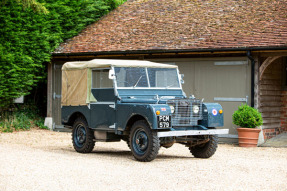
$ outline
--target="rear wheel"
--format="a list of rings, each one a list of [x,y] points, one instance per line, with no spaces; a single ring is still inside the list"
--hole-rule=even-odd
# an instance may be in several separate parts
[[[216,135],[210,135],[209,137],[209,141],[203,144],[198,145],[191,147],[189,147],[190,152],[192,153],[194,157],[199,158],[210,158],[215,152],[217,148],[218,142],[218,136]]]
[[[148,162],[153,160],[157,157],[158,151],[160,147],[160,141],[156,133],[151,130],[148,124],[144,120],[140,120],[140,121],[135,122],[131,129],[129,141],[132,153],[136,160],[144,162]]]
[[[87,123],[85,119],[81,117],[81,118],[76,119],[73,125],[72,136],[72,140],[74,149],[78,152],[83,153],[88,153],[92,151],[96,142],[93,141],[94,137],[93,131],[89,128]]]

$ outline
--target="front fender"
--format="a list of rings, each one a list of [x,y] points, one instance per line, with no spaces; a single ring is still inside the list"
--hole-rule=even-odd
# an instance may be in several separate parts
[[[200,125],[207,127],[220,127],[224,126],[224,114],[219,112],[221,109],[223,112],[221,104],[216,103],[203,103],[202,106],[203,119],[200,121],[199,122]]]
[[[118,104],[117,107],[117,126],[118,130],[123,131],[126,129],[129,119],[130,119],[134,116],[142,116],[149,124],[152,129],[157,129],[157,118],[156,111],[160,111],[162,116],[163,115],[169,115],[170,113],[170,109],[167,105],[163,104],[133,104],[126,103],[122,104]]]

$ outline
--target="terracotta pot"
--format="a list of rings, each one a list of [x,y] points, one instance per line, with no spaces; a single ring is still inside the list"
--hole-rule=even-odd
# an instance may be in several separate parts
[[[240,148],[241,147],[257,147],[258,140],[259,134],[261,130],[262,129],[248,128],[237,128],[238,134],[238,139]]]

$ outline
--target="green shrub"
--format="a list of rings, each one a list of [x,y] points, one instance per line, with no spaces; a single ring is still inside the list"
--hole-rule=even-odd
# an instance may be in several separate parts
[[[12,0],[5,0],[5,5],[0,4],[0,93],[0,109],[6,109],[11,105],[14,99],[23,95],[28,95],[32,87],[36,85],[38,81],[46,78],[45,65],[49,64],[51,57],[51,53],[64,41],[76,35],[88,25],[96,21],[113,9],[123,1],[119,0],[85,0],[81,1],[77,0],[38,0],[38,2],[48,10],[48,14],[43,14],[35,13],[31,6],[26,6],[26,9],[23,9],[23,3],[19,4]]]
[[[9,108],[9,110],[2,111],[0,114],[0,132],[13,132],[15,129],[16,131],[23,130],[28,130],[31,128],[49,129],[44,125],[44,117],[40,116],[38,110],[34,105],[30,104],[31,105],[23,105],[19,108]]]
[[[233,122],[236,125],[240,127],[249,128],[254,128],[262,125],[263,124],[263,120],[261,114],[258,110],[251,107],[245,104],[238,107],[238,110],[235,111],[232,116]]]

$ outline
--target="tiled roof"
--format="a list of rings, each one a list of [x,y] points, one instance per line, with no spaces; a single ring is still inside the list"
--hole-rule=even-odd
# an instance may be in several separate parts
[[[114,51],[158,50],[185,50],[208,49],[233,48],[260,47],[287,47],[287,0],[191,0],[129,0],[97,22],[90,25],[77,36],[61,44],[55,53],[78,53],[91,52]]]

